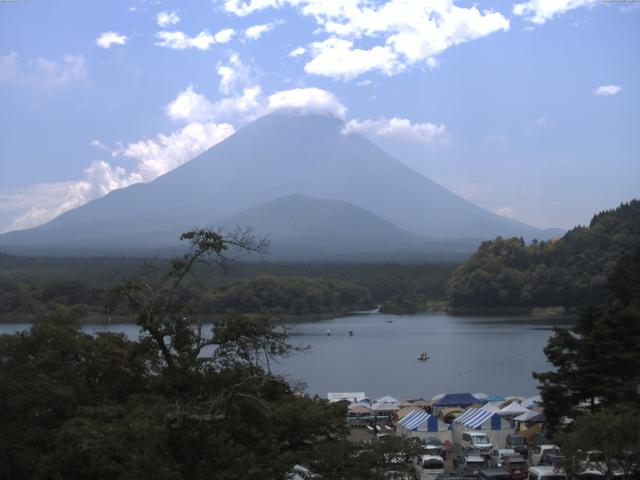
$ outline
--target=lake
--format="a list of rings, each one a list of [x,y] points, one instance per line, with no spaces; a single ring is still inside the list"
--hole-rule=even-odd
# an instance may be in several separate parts
[[[385,315],[377,313],[364,313],[322,321],[304,322],[288,326],[291,344],[310,347],[309,351],[284,360],[273,368],[291,380],[303,380],[308,385],[307,392],[325,397],[327,392],[364,391],[370,397],[389,395],[397,397],[407,395],[429,398],[438,393],[482,392],[492,394],[531,396],[537,394],[537,383],[532,377],[532,371],[547,371],[550,367],[543,352],[553,325],[569,326],[566,320],[549,320],[517,316],[492,317],[472,316],[454,316],[443,313],[428,313],[413,315]],[[125,333],[131,338],[137,338],[138,328],[132,324],[113,325],[86,325],[82,328],[88,332],[111,330]],[[9,333],[29,327],[25,324],[0,324],[0,333]],[[428,352],[431,358],[425,362],[418,361],[417,356],[423,351]]]

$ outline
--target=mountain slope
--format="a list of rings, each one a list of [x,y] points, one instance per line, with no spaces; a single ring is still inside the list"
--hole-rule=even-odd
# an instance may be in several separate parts
[[[537,307],[558,306],[573,307],[602,302],[606,298],[608,286],[607,282],[621,258],[640,252],[640,200],[634,200],[615,209],[599,213],[593,217],[588,227],[576,227],[555,241],[538,242],[527,245],[517,239],[499,239],[483,243],[477,251],[455,271],[448,286],[448,300],[453,307],[471,308],[522,307]]]
[[[171,243],[178,233],[191,227],[209,225],[249,208],[285,195],[297,193],[319,198],[328,198],[352,203],[414,234],[436,238],[493,238],[498,235],[508,236],[545,237],[545,232],[484,210],[450,192],[391,157],[368,140],[356,134],[343,135],[341,121],[325,116],[302,116],[271,114],[257,120],[191,161],[147,184],[139,184],[117,191],[62,215],[47,224],[27,231],[10,233],[0,237],[0,245],[44,246],[48,247],[159,246]]]

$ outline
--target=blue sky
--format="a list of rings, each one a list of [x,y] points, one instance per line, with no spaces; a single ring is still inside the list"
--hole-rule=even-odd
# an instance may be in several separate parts
[[[106,193],[138,181],[148,181],[192,158],[259,116],[282,107],[332,113],[344,119],[349,130],[365,134],[399,160],[482,207],[542,227],[569,227],[587,222],[593,213],[640,195],[640,92],[640,9],[636,3],[612,3],[589,0],[523,0],[519,2],[430,0],[345,0],[111,1],[99,2],[33,0],[0,4],[0,231],[33,226]]]

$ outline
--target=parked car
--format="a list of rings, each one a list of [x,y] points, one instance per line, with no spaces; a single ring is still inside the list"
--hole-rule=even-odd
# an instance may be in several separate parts
[[[591,450],[593,451],[579,452],[577,456],[578,461],[576,466],[576,470],[578,473],[587,472],[600,472],[604,475],[613,478],[620,478],[624,476],[624,469],[616,459],[610,459],[608,463],[605,455],[601,452],[597,450]],[[607,475],[609,472],[609,465],[611,468],[611,474]]]
[[[479,471],[477,479],[480,480],[512,480],[510,473],[503,469],[483,469]]]
[[[566,460],[564,456],[560,454],[559,450],[551,449],[543,453],[538,465],[543,466],[549,466],[560,465],[564,464]]]
[[[549,444],[551,443],[547,434],[543,432],[538,432],[534,434],[529,438],[529,445],[530,449],[545,444]]]
[[[524,458],[520,456],[513,456],[511,457],[506,457],[502,464],[502,468],[509,472],[513,480],[524,480],[528,473],[528,466]]]
[[[417,480],[434,480],[439,474],[444,473],[444,459],[437,455],[424,454],[416,456],[412,461],[412,468],[414,476]]]
[[[486,460],[479,452],[467,452],[455,458],[454,457],[453,466],[455,471],[463,477],[468,479],[472,478],[475,479],[481,469],[486,468]]]
[[[490,453],[493,448],[493,446],[489,438],[485,433],[473,431],[467,431],[462,433],[462,446],[463,450],[478,450],[481,454],[486,455]]]
[[[529,467],[527,476],[525,480],[567,480],[567,476],[564,470],[560,469],[550,466],[538,466],[536,467]]]
[[[551,444],[544,444],[534,447],[531,456],[531,465],[535,466],[539,465],[542,458],[544,454],[552,450],[556,455],[560,455],[560,451],[558,446]]]
[[[493,468],[500,468],[505,458],[515,456],[519,456],[515,450],[510,448],[504,449],[495,449],[491,451],[489,458],[489,465]]]
[[[443,443],[439,438],[435,437],[428,437],[424,442],[425,453],[436,455],[438,455],[444,458],[445,457],[446,449]]]
[[[510,448],[514,450],[525,458],[527,458],[528,454],[528,446],[526,440],[522,435],[514,434],[508,434],[506,438],[506,443],[505,447]]]

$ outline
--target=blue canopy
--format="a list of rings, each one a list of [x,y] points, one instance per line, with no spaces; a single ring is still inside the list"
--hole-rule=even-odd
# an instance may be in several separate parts
[[[413,431],[417,431],[419,427],[426,426],[426,428],[421,428],[422,431],[435,432],[446,430],[444,423],[441,430],[440,426],[437,417],[436,417],[425,412],[416,410],[411,412],[399,421],[398,424],[408,430]]]
[[[504,401],[505,399],[505,397],[501,395],[493,394],[494,395],[490,395],[485,399],[487,402]]]
[[[500,430],[506,428],[508,428],[509,424],[501,418],[500,414],[479,409],[472,408],[467,410],[464,414],[454,419],[454,423],[463,425],[465,428],[476,429],[483,429]]]
[[[448,394],[443,397],[434,403],[434,406],[441,407],[467,407],[474,404],[478,404],[482,402],[469,393],[463,393],[461,394]]]

